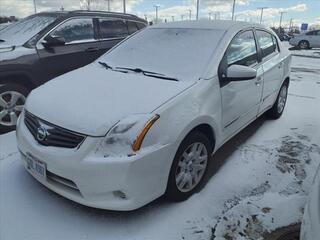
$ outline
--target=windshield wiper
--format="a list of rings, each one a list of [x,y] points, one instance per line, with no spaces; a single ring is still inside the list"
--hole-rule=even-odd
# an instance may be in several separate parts
[[[113,70],[113,68],[106,63],[104,62],[99,61],[98,63],[107,69],[109,69]]]
[[[151,77],[167,80],[175,81],[179,81],[178,79],[170,77],[165,76],[164,74],[148,71],[143,70],[140,68],[132,68],[120,67],[116,67],[116,69],[123,70],[132,71],[137,73],[141,73],[146,76]]]

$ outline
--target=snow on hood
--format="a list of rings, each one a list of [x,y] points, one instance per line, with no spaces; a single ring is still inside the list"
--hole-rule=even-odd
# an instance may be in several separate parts
[[[140,74],[115,72],[93,63],[83,68],[70,72],[51,81],[32,91],[27,99],[26,106],[27,111],[49,122],[73,131],[93,136],[104,136],[112,126],[120,120],[133,114],[138,114],[149,113],[193,84],[195,82],[189,81],[181,81],[179,82],[147,77]]]

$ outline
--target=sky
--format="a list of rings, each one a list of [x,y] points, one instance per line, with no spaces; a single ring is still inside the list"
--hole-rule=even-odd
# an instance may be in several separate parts
[[[235,9],[236,19],[240,20],[258,22],[260,19],[261,10],[258,8],[267,7],[264,11],[263,18],[263,23],[270,26],[278,26],[280,19],[280,12],[284,10],[283,21],[283,25],[288,25],[291,19],[294,24],[299,25],[304,22],[309,24],[320,23],[320,0],[236,0],[236,5]],[[150,21],[155,18],[155,6],[159,5],[159,15],[160,21],[185,20],[189,19],[191,9],[191,18],[194,19],[196,14],[196,0],[126,0],[126,4],[127,12],[139,15],[141,17],[146,18]],[[212,19],[216,18],[227,19],[231,19],[232,4],[233,0],[200,0],[200,7],[199,18],[208,19],[210,14]],[[33,0],[0,0],[0,16],[14,15],[21,18],[34,13],[34,9]],[[86,0],[36,0],[37,12],[44,11],[58,10],[63,6],[64,10],[73,10],[82,8],[86,8]],[[91,9],[96,10],[107,10],[107,0],[91,0]],[[123,11],[123,0],[110,0],[110,11]]]

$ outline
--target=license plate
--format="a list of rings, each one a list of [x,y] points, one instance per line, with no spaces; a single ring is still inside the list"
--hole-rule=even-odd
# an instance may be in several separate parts
[[[46,177],[46,167],[45,163],[36,159],[32,156],[31,155],[27,155],[26,158],[27,167],[31,172],[40,177],[45,179]]]

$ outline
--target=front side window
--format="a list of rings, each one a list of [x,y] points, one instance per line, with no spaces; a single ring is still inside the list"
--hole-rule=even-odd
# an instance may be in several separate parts
[[[246,31],[239,34],[233,39],[228,48],[226,54],[228,66],[236,64],[237,65],[250,66],[258,62],[256,45],[254,35],[252,31]]]
[[[100,32],[101,36],[102,39],[113,38],[122,38],[127,36],[128,34],[128,30],[126,25],[124,21],[123,20],[103,19],[99,19]]]
[[[69,20],[58,27],[53,31],[50,35],[54,37],[56,36],[64,38],[66,43],[77,43],[84,42],[92,40],[94,40],[94,35],[93,22],[91,18],[87,18],[89,19],[73,19]]]
[[[264,58],[278,51],[278,48],[277,43],[275,40],[275,39],[272,34],[269,33],[264,31],[258,31],[260,30],[256,31],[257,35],[257,37],[262,54],[263,59]]]

